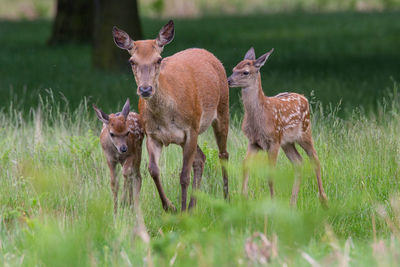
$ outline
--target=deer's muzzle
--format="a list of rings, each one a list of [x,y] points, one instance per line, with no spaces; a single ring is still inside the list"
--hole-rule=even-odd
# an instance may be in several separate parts
[[[140,96],[145,97],[143,98],[147,98],[151,96],[153,91],[152,88],[152,86],[140,86],[139,89]]]

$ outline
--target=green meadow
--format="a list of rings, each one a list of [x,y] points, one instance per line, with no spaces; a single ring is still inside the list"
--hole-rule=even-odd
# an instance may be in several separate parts
[[[0,21],[0,264],[7,266],[245,266],[269,264],[273,266],[395,266],[400,265],[400,117],[400,14],[395,12],[373,13],[281,14],[176,20],[176,33],[174,41],[164,49],[165,56],[189,47],[203,47],[213,52],[224,64],[228,75],[250,46],[254,46],[257,56],[273,47],[274,52],[262,70],[263,87],[267,96],[288,90],[301,93],[309,98],[312,111],[313,134],[322,169],[322,178],[329,201],[329,209],[323,209],[318,200],[316,180],[310,162],[301,150],[305,163],[301,169],[302,183],[296,208],[290,208],[289,203],[294,170],[284,154],[280,153],[276,169],[270,169],[262,153],[252,161],[248,199],[241,196],[242,162],[246,152],[247,141],[240,128],[243,115],[239,89],[231,89],[231,122],[228,145],[230,159],[228,164],[230,201],[224,201],[218,152],[211,129],[201,136],[199,143],[207,158],[197,207],[188,213],[164,213],[152,179],[147,170],[147,152],[143,146],[142,176],[143,182],[140,200],[144,221],[150,240],[142,239],[138,233],[138,216],[132,209],[120,207],[118,215],[114,217],[108,168],[100,147],[98,136],[101,126],[90,104],[95,103],[107,112],[118,112],[128,96],[137,110],[136,86],[127,61],[126,73],[108,73],[91,67],[91,47],[83,45],[45,46],[51,27],[50,21],[16,22]],[[182,164],[181,148],[172,145],[164,149],[160,162],[162,182],[168,198],[179,208],[180,196],[179,172]],[[144,18],[143,23],[146,38],[153,38],[166,21]],[[271,174],[275,177],[276,199],[270,200],[267,179]]]

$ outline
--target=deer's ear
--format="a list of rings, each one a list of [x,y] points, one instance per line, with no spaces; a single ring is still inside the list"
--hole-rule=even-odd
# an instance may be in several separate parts
[[[101,110],[99,109],[93,104],[93,107],[99,120],[106,124],[110,123],[109,122],[109,116]]]
[[[163,27],[160,31],[156,39],[157,45],[161,47],[163,47],[168,44],[173,40],[174,36],[174,23],[171,19],[167,24],[163,26]]]
[[[270,51],[265,54],[261,56],[255,61],[254,66],[257,68],[261,68],[265,63],[269,57],[270,55],[274,50],[273,47]]]
[[[122,49],[129,50],[133,48],[134,44],[133,40],[130,37],[127,33],[122,30],[121,30],[115,26],[114,25],[112,32],[114,41],[117,46]]]
[[[121,113],[125,118],[126,119],[130,111],[130,106],[129,97],[126,101],[126,103],[125,103],[121,112]]]
[[[244,58],[244,60],[255,60],[255,52],[253,47],[251,47],[247,52]]]

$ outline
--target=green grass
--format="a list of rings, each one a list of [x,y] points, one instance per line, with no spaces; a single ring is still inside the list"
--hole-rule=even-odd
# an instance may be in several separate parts
[[[283,91],[294,91],[310,96],[311,91],[325,105],[331,103],[335,105],[342,99],[342,109],[350,112],[354,106],[361,106],[366,109],[376,108],[376,102],[386,94],[387,88],[392,87],[392,79],[400,81],[400,39],[397,35],[400,31],[400,13],[395,12],[375,13],[287,14],[191,19],[177,19],[175,40],[163,50],[165,57],[188,47],[201,47],[210,50],[222,61],[229,76],[232,69],[244,56],[249,47],[254,46],[257,56],[273,47],[275,51],[262,70],[263,89],[270,96]],[[6,107],[11,100],[16,107],[27,109],[37,104],[37,95],[50,87],[58,98],[65,97],[73,109],[79,104],[83,96],[91,97],[109,112],[128,97],[137,101],[135,83],[128,64],[124,73],[108,73],[93,69],[91,65],[91,48],[87,46],[74,46],[49,47],[45,45],[50,33],[50,25],[49,21],[25,22],[13,22],[1,21],[0,38],[2,45],[0,52],[0,107]],[[166,20],[145,19],[143,23],[145,38],[154,38]],[[231,95],[231,106],[233,111],[240,111],[239,90],[233,89]]]
[[[395,220],[398,228],[400,216],[398,192],[400,187],[399,176],[399,160],[400,100],[398,94],[398,85],[394,84],[393,95],[385,100],[376,116],[367,116],[355,109],[351,118],[341,120],[334,111],[324,110],[319,102],[313,104],[314,138],[322,165],[323,181],[329,200],[329,209],[324,211],[319,204],[315,177],[308,160],[301,170],[303,178],[297,209],[289,209],[290,191],[294,173],[289,161],[281,153],[274,174],[277,194],[274,201],[269,200],[266,177],[271,171],[261,157],[255,160],[249,186],[249,200],[243,199],[240,193],[242,166],[247,144],[246,139],[240,130],[239,121],[234,119],[231,126],[228,147],[230,154],[229,168],[230,203],[224,202],[222,195],[222,182],[217,150],[211,130],[202,135],[199,142],[207,157],[207,161],[197,207],[189,214],[168,214],[163,211],[152,180],[146,169],[147,155],[143,149],[142,172],[144,179],[140,197],[145,223],[150,235],[151,258],[155,266],[167,266],[175,256],[175,266],[200,265],[230,265],[248,264],[243,244],[255,232],[264,232],[272,240],[276,235],[278,255],[271,263],[279,265],[285,262],[290,266],[309,266],[300,253],[305,252],[315,259],[332,266],[348,255],[355,266],[378,265],[380,256],[399,265],[399,260],[390,249],[390,235],[395,237],[396,231],[387,226],[381,210],[387,210],[389,220]],[[0,179],[0,261],[5,265],[45,266],[98,265],[103,266],[144,265],[148,246],[134,235],[135,215],[132,211],[120,208],[118,216],[114,218],[109,183],[109,174],[97,137],[101,127],[91,108],[84,102],[73,111],[61,107],[55,101],[50,92],[25,120],[20,110],[0,113],[0,162],[1,166]],[[180,188],[178,175],[182,161],[180,148],[170,146],[164,150],[160,163],[162,180],[167,196],[179,207]],[[382,238],[387,245],[378,256],[373,253],[372,219],[374,215],[378,240]],[[352,243],[349,253],[345,252],[345,240]],[[392,245],[398,248],[400,240],[395,238]]]
[[[228,71],[238,62],[251,44],[255,46],[257,54],[274,46],[276,50],[262,72],[264,89],[269,95],[282,91],[302,92],[311,97],[313,134],[321,162],[323,183],[329,199],[329,210],[324,210],[318,202],[316,180],[307,159],[301,171],[303,179],[296,210],[288,207],[294,172],[288,160],[281,152],[276,170],[269,169],[261,157],[255,160],[249,185],[249,199],[244,199],[240,193],[243,160],[248,142],[240,129],[241,113],[238,89],[231,92],[232,121],[228,141],[230,202],[224,201],[218,154],[212,132],[208,131],[201,137],[199,143],[207,157],[198,206],[188,214],[168,214],[163,211],[153,182],[146,169],[148,153],[143,149],[142,174],[144,179],[140,198],[145,224],[150,235],[150,244],[135,236],[136,214],[125,207],[114,218],[109,181],[109,173],[98,140],[101,124],[96,118],[90,104],[95,101],[108,112],[117,111],[127,97],[134,98],[134,80],[130,73],[107,73],[90,68],[90,48],[85,46],[46,47],[44,43],[49,33],[49,22],[0,22],[0,60],[0,264],[6,266],[127,266],[148,265],[150,261],[156,266],[210,266],[248,265],[251,261],[246,257],[245,244],[255,231],[264,233],[277,251],[271,265],[308,266],[306,253],[323,266],[346,266],[339,262],[349,262],[353,266],[399,266],[400,235],[399,160],[400,143],[398,133],[400,129],[399,60],[397,32],[399,28],[398,12],[378,14],[276,15],[264,17],[232,17],[195,20],[177,20],[176,40],[165,49],[166,55],[191,46],[204,47],[214,52],[224,63]],[[170,145],[163,153],[160,162],[162,181],[167,195],[178,208],[180,195],[179,174],[182,161],[180,148]],[[145,19],[145,34],[150,38],[164,22]],[[275,176],[276,200],[269,199],[266,177],[271,171]],[[374,219],[376,228],[376,241],[373,234]],[[342,106],[335,105],[342,98]]]

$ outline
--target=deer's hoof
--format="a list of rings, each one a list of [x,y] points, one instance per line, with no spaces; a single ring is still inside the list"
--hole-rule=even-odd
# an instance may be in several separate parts
[[[319,197],[321,204],[323,208],[327,209],[329,208],[328,205],[328,201],[327,197],[325,193],[321,194],[320,193]]]
[[[166,212],[169,212],[176,213],[177,209],[176,208],[172,203],[173,202],[168,201],[165,206],[164,204],[163,207]]]

